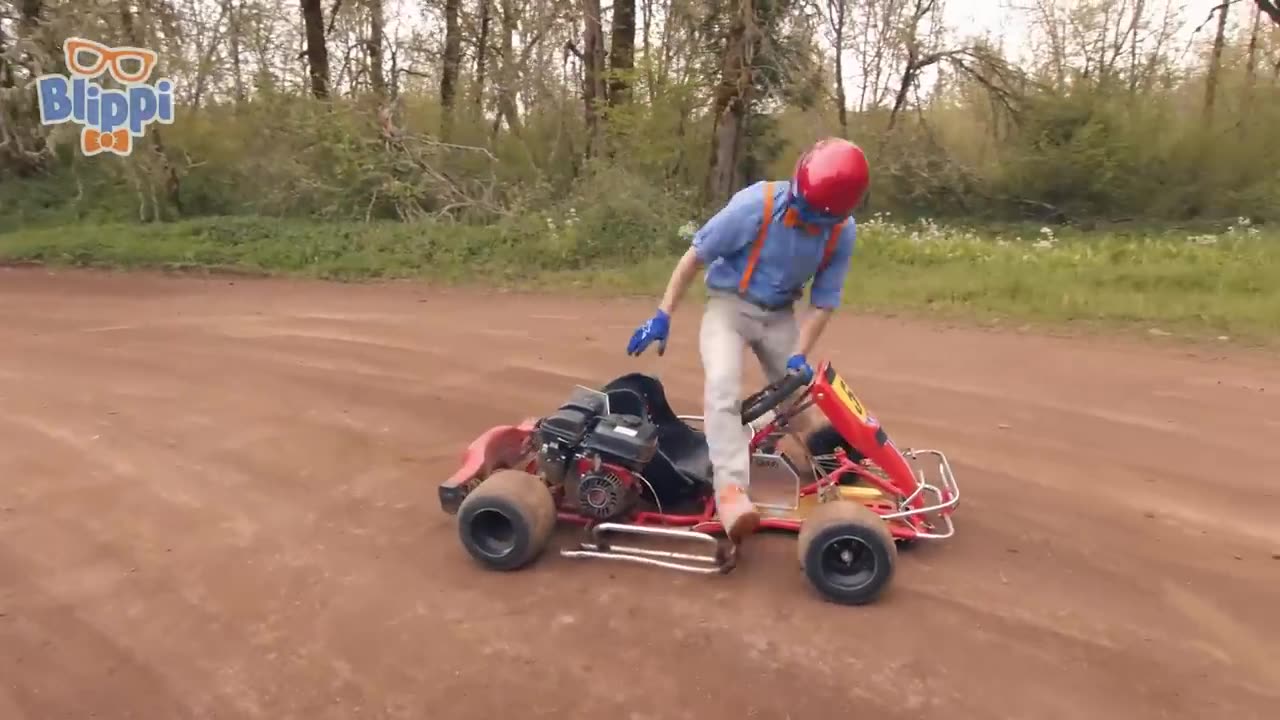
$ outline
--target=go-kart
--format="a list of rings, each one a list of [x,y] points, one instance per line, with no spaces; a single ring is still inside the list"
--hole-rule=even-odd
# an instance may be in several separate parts
[[[598,390],[577,386],[566,402],[551,414],[489,429],[468,445],[458,470],[438,487],[442,510],[457,516],[460,542],[474,559],[489,569],[509,571],[529,565],[543,552],[558,521],[584,526],[586,537],[577,548],[560,550],[562,556],[618,559],[701,573],[727,573],[737,564],[737,548],[716,538],[725,532],[716,516],[711,465],[700,416],[676,415],[657,377],[636,373],[619,376]],[[954,533],[951,515],[959,501],[959,491],[945,454],[936,450],[900,450],[828,361],[809,377],[793,371],[742,401],[743,432],[751,453],[750,495],[762,514],[760,528],[798,533],[799,563],[811,585],[826,599],[857,606],[877,600],[894,575],[899,543],[948,538]],[[618,532],[707,544],[706,555],[613,544],[609,539]],[[827,421],[800,439],[793,430],[804,411],[815,407]],[[780,447],[788,437],[798,439],[799,450]]]

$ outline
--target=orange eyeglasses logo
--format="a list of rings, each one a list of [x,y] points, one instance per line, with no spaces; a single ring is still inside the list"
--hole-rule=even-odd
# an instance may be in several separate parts
[[[158,62],[158,54],[150,50],[133,47],[112,47],[88,39],[73,37],[64,42],[64,60],[70,75],[48,74],[38,77],[38,98],[42,124],[49,125],[74,122],[82,126],[81,149],[86,156],[110,153],[120,156],[131,155],[134,138],[141,138],[150,123],[172,124],[174,120],[173,82],[166,78],[151,84],[147,83]],[[124,89],[105,89],[95,80],[106,73]]]

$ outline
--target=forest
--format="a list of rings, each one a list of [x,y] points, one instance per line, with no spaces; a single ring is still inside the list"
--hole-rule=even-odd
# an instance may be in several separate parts
[[[250,214],[413,219],[429,215],[484,218],[550,203],[604,181],[612,191],[667,195],[676,204],[711,207],[755,179],[787,176],[799,148],[823,134],[851,138],[870,153],[876,180],[864,212],[1065,221],[1265,216],[1280,208],[1280,149],[1269,138],[1280,117],[1280,10],[1273,0],[1229,0],[1220,4],[1150,0],[1035,0],[994,10],[1013,37],[967,34],[946,22],[946,0],[577,0],[5,0],[0,5],[0,166],[5,185],[36,179],[60,200],[86,202],[126,203],[143,220],[214,214]],[[175,81],[178,120],[150,132],[136,154],[119,163],[76,157],[76,127],[39,125],[32,77],[65,70],[60,44],[68,35],[153,49],[161,55],[153,77]]]
[[[119,232],[130,248],[113,253],[178,262],[312,266],[324,254],[364,252],[364,273],[385,274],[398,264],[482,263],[515,246],[518,267],[563,270],[608,260],[622,263],[668,257],[731,194],[758,179],[787,179],[799,150],[822,135],[846,136],[868,151],[873,188],[856,217],[872,238],[878,224],[905,238],[991,239],[997,236],[1045,245],[1080,232],[1175,233],[1177,254],[1202,252],[1219,237],[1255,236],[1280,214],[1280,144],[1272,140],[1280,117],[1280,5],[1265,0],[936,0],[0,0],[0,226],[7,258],[47,258],[56,234],[62,256],[103,255],[102,238]],[[35,77],[67,71],[61,47],[68,36],[155,50],[160,58],[150,80],[172,79],[177,118],[150,126],[128,156],[82,156],[77,125],[40,123]],[[1274,250],[1237,248],[1230,260],[1247,269]],[[965,255],[971,261],[1005,250],[984,248]],[[1087,262],[1098,245],[1071,256]]]

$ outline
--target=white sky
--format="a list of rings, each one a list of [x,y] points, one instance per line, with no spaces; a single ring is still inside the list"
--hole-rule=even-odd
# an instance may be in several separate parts
[[[955,37],[976,34],[989,34],[995,42],[1003,46],[1007,56],[1016,61],[1026,58],[1030,17],[1026,8],[1035,6],[1028,0],[942,0],[943,13],[948,31]],[[427,6],[419,0],[388,0],[385,6],[388,14],[387,32],[393,35],[398,29],[403,37],[415,28],[432,30],[441,23],[438,6]],[[1172,0],[1174,6],[1182,6],[1181,18],[1180,50],[1192,39],[1191,30],[1202,22],[1210,9],[1221,0]],[[857,64],[851,56],[845,66],[847,87],[859,87],[862,79],[857,76]],[[427,32],[429,41],[443,42],[442,32]],[[1232,13],[1232,24],[1240,23],[1246,14],[1238,10]],[[1153,13],[1156,6],[1162,6],[1171,0],[1158,0],[1147,7]],[[927,86],[934,79],[929,71],[920,80]],[[1075,0],[1056,0],[1059,7],[1071,6]],[[1208,27],[1195,39],[1202,40],[1213,30]],[[604,0],[603,5],[607,8],[612,0]]]
[[[1002,31],[1002,26],[1012,20],[1017,24],[1019,20],[1012,11],[1002,8],[1002,0],[970,0],[969,2],[953,0],[944,6],[944,16],[950,26],[963,33],[972,32],[991,32],[998,37]]]
[[[1002,43],[1011,57],[1017,57],[1026,50],[1025,41],[1028,37],[1028,11],[1020,8],[1032,7],[1032,3],[1022,0],[945,0],[943,13],[949,26],[956,34],[979,33],[987,32]],[[1193,31],[1205,21],[1211,9],[1220,4],[1221,0],[1175,0],[1172,4],[1178,24],[1176,35],[1178,51],[1193,41],[1211,41],[1213,23],[1206,25],[1193,37]],[[1251,22],[1253,11],[1251,2],[1244,2],[1233,7],[1229,15],[1229,28],[1238,28],[1242,23]],[[1148,5],[1147,11],[1156,17],[1163,12],[1165,1]],[[1073,3],[1069,0],[1058,0],[1059,7],[1070,7]],[[1150,16],[1154,22],[1159,18]]]

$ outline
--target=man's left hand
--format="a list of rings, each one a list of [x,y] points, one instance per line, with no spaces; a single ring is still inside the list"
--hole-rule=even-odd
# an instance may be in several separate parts
[[[787,366],[787,371],[798,371],[807,381],[813,378],[813,371],[808,363],[805,355],[801,354],[795,354],[788,359]]]

